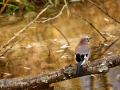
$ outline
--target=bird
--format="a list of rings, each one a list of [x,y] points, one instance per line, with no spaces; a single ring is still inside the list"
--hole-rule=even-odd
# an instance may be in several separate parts
[[[87,36],[83,36],[80,40],[78,44],[75,49],[75,59],[77,63],[76,76],[81,76],[82,74],[82,66],[85,64],[89,65],[88,64],[88,60],[90,53],[90,47],[89,42],[91,38],[92,37]]]

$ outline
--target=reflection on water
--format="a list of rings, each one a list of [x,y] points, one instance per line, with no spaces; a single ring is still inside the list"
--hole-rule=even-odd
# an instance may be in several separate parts
[[[69,9],[80,15],[85,18],[97,28],[106,37],[108,41],[104,43],[104,40],[97,31],[86,22],[79,17],[71,13],[71,17],[67,16],[66,11],[64,11],[62,15],[56,19],[51,21],[47,23],[41,24],[34,23],[23,33],[16,38],[11,44],[12,44],[17,40],[21,38],[26,32],[28,35],[25,39],[11,49],[5,56],[0,58],[0,66],[1,78],[6,78],[21,77],[29,75],[34,75],[36,74],[49,72],[60,68],[71,63],[75,65],[74,56],[74,49],[78,42],[79,42],[79,38],[84,35],[87,35],[92,37],[92,39],[90,43],[91,47],[91,56],[94,56],[90,59],[91,61],[95,58],[100,58],[99,55],[102,57],[109,55],[120,53],[118,47],[119,49],[119,41],[113,45],[102,55],[101,55],[104,50],[106,50],[111,43],[119,37],[120,33],[120,25],[111,19],[106,15],[91,4],[85,1],[85,2],[80,3],[82,2],[70,3],[69,5]],[[3,26],[0,32],[1,39],[0,40],[0,45],[2,45],[7,41],[28,23],[32,20],[25,19],[15,24]],[[78,90],[83,88],[86,90],[89,86],[87,88],[86,83],[82,86],[80,83],[83,81],[79,78],[75,79],[57,83],[55,88],[57,88],[54,90],[74,90]],[[116,3],[116,1],[112,1],[108,0],[101,3],[99,5],[116,18],[119,19],[120,17],[117,11],[119,11],[118,7],[120,7],[119,3]],[[49,24],[50,23],[51,23],[58,28],[61,32],[61,33],[55,28]],[[64,36],[66,37],[70,44],[69,46]],[[114,79],[114,75],[109,78]],[[91,79],[87,78],[88,82],[91,81],[89,80]],[[99,45],[103,45],[102,49]],[[84,76],[83,79],[87,79]],[[109,74],[112,75],[111,71]],[[111,6],[112,8],[110,8],[110,4]],[[45,17],[43,18],[47,18],[49,17]],[[81,86],[82,88],[78,87]],[[98,0],[97,3],[99,3]]]

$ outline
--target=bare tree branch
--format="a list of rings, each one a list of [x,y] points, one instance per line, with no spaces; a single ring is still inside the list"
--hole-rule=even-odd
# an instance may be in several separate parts
[[[92,60],[90,59],[94,60],[100,57],[105,54],[105,52],[109,50],[109,48],[115,44],[119,39],[120,38],[117,39],[114,41],[103,51],[95,58],[94,59],[92,58],[96,55],[95,54],[91,55],[92,56],[88,59]],[[95,53],[99,52],[98,51],[98,50],[94,52]],[[101,48],[105,45],[103,45],[99,48]]]
[[[69,18],[71,16],[68,6],[66,6],[67,10],[67,14]],[[67,2],[68,1],[64,0],[64,3],[67,4]]]
[[[5,55],[9,50],[19,42],[23,40],[27,35],[26,33],[23,37],[14,43],[12,43],[14,44],[10,46],[5,52],[0,55],[0,57]]]
[[[49,85],[52,83],[58,82],[74,78],[77,78],[75,73],[76,71],[76,64],[75,66],[69,65],[67,66],[65,66],[65,67],[55,71],[49,73],[36,75],[34,76],[29,76],[22,78],[5,79],[0,80],[0,90],[18,90],[25,89],[32,90],[36,90],[36,88],[44,89],[49,90],[46,88],[49,88]],[[82,76],[84,76],[94,74],[105,73],[109,71],[109,67],[110,68],[120,65],[120,54],[118,54],[116,55],[110,56],[105,58],[96,60],[92,62],[91,63],[89,66],[85,65],[83,67],[83,72]],[[64,5],[59,14],[54,17],[47,19],[43,21],[36,21],[41,14],[48,9],[48,6],[39,13],[36,18],[22,29],[6,43],[2,46],[0,47],[0,51],[8,45],[10,44],[10,42],[14,40],[17,36],[23,32],[33,23],[44,23],[48,21],[56,18],[60,16],[62,13],[64,9],[67,5],[68,4]],[[80,17],[91,25],[105,40],[106,41],[108,40],[100,33],[98,29],[88,21],[81,16],[76,14],[75,12],[74,14]],[[20,39],[20,40],[16,42],[8,49],[3,53],[3,55],[11,48],[24,38],[26,37],[24,35],[24,37]],[[68,40],[66,38],[55,26],[51,24],[54,27],[63,35],[67,42],[69,44]],[[87,0],[89,1],[91,0]]]
[[[0,14],[3,12],[6,6],[6,4],[11,0],[6,0],[6,1],[0,10]]]
[[[43,21],[36,21],[43,12],[45,12],[48,9],[49,5],[38,14],[36,18],[22,29],[18,32],[10,39],[5,44],[0,47],[0,51],[7,46],[20,34],[26,30],[32,23],[44,23],[50,20],[55,19],[61,15],[64,9],[68,5],[66,4],[62,8],[60,12],[58,15],[56,15],[55,17],[50,18]],[[4,53],[6,53],[8,50],[5,51],[1,56],[4,55]],[[68,42],[68,41],[67,41]],[[69,44],[69,43],[68,43]]]
[[[65,36],[57,27],[50,23],[51,26],[55,28],[59,33],[60,31],[60,33],[65,39],[68,45],[70,45],[69,41],[68,40]],[[56,62],[68,49],[68,48],[66,48],[60,57],[53,61]]]
[[[87,0],[91,3],[103,12],[108,16],[115,21],[120,24],[120,21],[116,20],[115,18],[110,15],[100,7],[96,4],[90,0]]]
[[[49,88],[49,85],[52,83],[58,82],[74,78],[76,78],[76,73],[75,75],[76,69],[76,64],[75,66],[69,65],[67,66],[65,66],[65,67],[55,71],[49,73],[36,75],[34,76],[30,76],[22,78],[5,79],[1,80],[0,81],[0,90],[10,90],[8,89],[17,90],[25,89],[32,90],[36,90],[36,88],[43,88],[41,89]],[[105,73],[109,71],[109,68],[112,68],[116,66],[120,65],[120,54],[118,54],[104,58],[95,60],[96,61],[91,62],[89,66],[85,65],[83,67],[83,72],[82,76],[84,76],[94,74]]]
[[[100,35],[101,36],[105,39],[105,43],[107,41],[106,37],[102,35],[98,29],[91,23],[86,19],[72,11],[71,12],[73,13],[77,16],[81,18],[85,21],[97,31]]]
[[[49,5],[39,13],[35,19],[31,22],[18,32],[10,39],[3,45],[0,47],[0,51],[4,48],[10,44],[10,42],[12,42],[17,36],[23,32],[33,23],[38,19],[40,15],[48,9]]]
[[[62,8],[60,12],[55,16],[42,21],[35,21],[35,23],[44,23],[57,18],[60,16],[65,8],[66,6],[67,8],[67,4],[65,4]]]
[[[61,34],[65,39],[68,45],[70,45],[70,44],[66,37],[65,36],[57,27],[50,23],[50,25],[54,27],[57,31],[61,33]]]
[[[117,42],[120,38],[117,39],[110,44],[103,52],[103,54],[112,46]]]

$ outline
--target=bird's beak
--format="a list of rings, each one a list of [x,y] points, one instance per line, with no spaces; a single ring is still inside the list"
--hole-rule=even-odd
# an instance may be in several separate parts
[[[89,41],[91,38],[93,37],[89,37]]]
[[[92,37],[88,37],[87,39],[88,43]]]

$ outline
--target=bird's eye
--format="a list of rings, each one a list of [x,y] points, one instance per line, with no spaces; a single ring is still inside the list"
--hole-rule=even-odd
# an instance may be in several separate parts
[[[89,43],[89,39],[87,38],[86,39]]]
[[[89,42],[91,38],[91,37],[86,36],[86,40]]]

